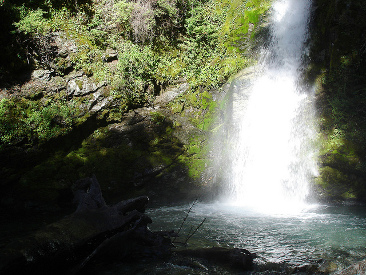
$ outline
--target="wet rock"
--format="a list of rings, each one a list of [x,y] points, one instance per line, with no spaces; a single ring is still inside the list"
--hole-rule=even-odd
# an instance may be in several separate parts
[[[68,95],[70,95],[79,94],[82,88],[82,82],[78,82],[74,80],[70,80],[67,84],[67,91]]]
[[[81,78],[85,73],[82,71],[74,71],[70,73],[65,77],[66,81],[69,81],[77,78]]]
[[[91,101],[89,109],[92,114],[95,113],[99,112],[107,107],[113,100],[113,98],[111,97],[106,97],[106,98],[99,94],[98,95],[94,95],[94,99],[95,100]]]
[[[46,91],[52,93],[59,92],[63,90],[66,90],[67,84],[66,80],[63,78],[59,76],[54,76],[56,77],[52,77],[50,81],[47,84]]]
[[[244,249],[234,248],[231,249],[229,248],[213,247],[211,248],[207,248],[197,249],[178,251],[177,253],[181,255],[186,256],[201,258],[217,264],[225,265],[231,268],[245,271],[253,269],[253,259],[255,258],[255,254],[250,253],[248,250]]]
[[[317,274],[318,272],[318,266],[315,264],[302,264],[304,265],[297,266],[291,269],[291,274]]]
[[[366,274],[366,260],[363,260],[343,270],[333,273],[333,275],[355,275]]]
[[[54,35],[54,40],[56,45],[58,49],[58,54],[59,56],[64,58],[68,57],[71,53],[76,53],[78,49],[76,43],[73,41],[65,37],[65,36],[58,32],[56,32],[52,35]]]
[[[185,92],[189,89],[189,84],[187,83],[183,83],[176,87],[175,87],[166,91],[161,95],[156,97],[155,102],[154,100],[154,105],[158,106],[161,105],[165,105],[170,102],[177,97]]]

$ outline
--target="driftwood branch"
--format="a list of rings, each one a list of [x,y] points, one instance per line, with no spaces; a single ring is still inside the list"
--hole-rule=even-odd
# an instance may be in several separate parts
[[[192,204],[183,220],[177,232],[177,236],[179,236],[179,234],[183,226],[189,215],[189,214],[191,211],[193,207],[197,202],[198,200],[196,199]],[[175,241],[177,237],[175,237],[172,242],[176,242]]]
[[[205,217],[202,221],[190,235],[189,233],[184,243],[187,244],[188,240],[194,235],[203,224],[206,220],[206,219]]]

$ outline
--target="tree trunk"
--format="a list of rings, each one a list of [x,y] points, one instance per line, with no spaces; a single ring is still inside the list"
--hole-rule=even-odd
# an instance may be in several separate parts
[[[171,241],[162,234],[150,232],[146,225],[151,223],[151,219],[143,213],[148,202],[148,198],[144,196],[120,202],[112,206],[108,206],[103,199],[98,180],[94,177],[83,179],[77,182],[74,189],[75,200],[78,204],[77,210],[72,214],[55,223],[51,224],[31,235],[11,243],[0,252],[0,274],[75,274],[87,264],[89,260],[110,249],[108,247],[114,247],[115,257],[120,259],[133,255],[145,255],[146,253],[156,251],[156,255],[170,253]],[[147,246],[139,247],[136,243],[142,242]]]

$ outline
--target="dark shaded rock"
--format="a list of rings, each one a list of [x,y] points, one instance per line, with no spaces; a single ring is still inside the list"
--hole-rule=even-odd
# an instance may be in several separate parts
[[[148,198],[144,196],[120,202],[112,206],[106,205],[97,179],[93,176],[76,182],[73,189],[75,196],[75,200],[78,204],[77,210],[72,214],[30,235],[9,244],[0,252],[0,274],[64,274],[75,273],[82,269],[94,258],[101,258],[105,251],[111,253],[120,260],[128,256],[141,257],[145,255],[161,255],[169,253],[171,244],[170,239],[152,232],[147,228],[147,224],[152,222],[150,218],[143,213],[148,202]]]
[[[214,263],[224,265],[234,269],[244,270],[245,271],[253,269],[253,260],[256,256],[245,249],[234,248],[230,249],[228,248],[214,247],[211,248],[205,248],[199,249],[178,251],[177,253],[181,255],[186,256],[201,258]]]

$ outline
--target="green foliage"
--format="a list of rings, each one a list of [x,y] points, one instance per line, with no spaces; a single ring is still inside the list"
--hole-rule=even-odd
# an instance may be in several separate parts
[[[178,29],[181,26],[183,18],[181,16],[183,11],[179,8],[180,4],[180,1],[168,1],[164,0],[152,1],[135,1],[133,2],[122,0],[115,4],[118,15],[116,19],[123,36],[139,44],[151,43],[158,44],[162,44],[163,41],[170,43],[174,43],[172,39],[177,37]]]
[[[30,106],[29,113],[27,119],[27,123],[39,140],[44,141],[48,140],[55,137],[65,134],[71,130],[71,126],[73,126],[73,118],[72,118],[75,114],[75,107],[71,104],[67,104],[67,102],[53,102],[46,106],[39,106],[41,105]]]
[[[224,10],[226,13],[225,21],[221,29],[221,33],[222,41],[227,47],[231,49],[235,49],[235,46],[242,42],[244,36],[248,35],[253,38],[255,34],[258,29],[261,19],[266,13],[270,7],[272,1],[268,0],[253,0],[243,1],[237,0],[233,1],[221,0],[219,3],[219,9]]]
[[[310,75],[318,76],[318,103],[320,115],[322,145],[321,150],[321,161],[323,166],[318,181],[326,193],[332,194],[331,198],[338,199],[353,196],[360,200],[366,201],[366,114],[365,110],[366,98],[366,83],[365,78],[366,70],[364,65],[365,59],[364,48],[366,44],[363,34],[363,30],[366,26],[366,21],[362,14],[366,12],[364,2],[359,0],[335,1],[316,0],[317,9],[314,18],[314,28],[312,32],[312,58],[313,62]],[[318,57],[321,51],[322,57]]]
[[[4,98],[0,102],[0,132],[1,134],[0,139],[1,143],[15,143],[21,141],[27,134],[27,130],[25,116],[26,107],[23,101],[18,101],[18,102],[10,100]]]
[[[26,11],[24,10],[24,6],[22,6],[22,11],[19,13],[23,13],[22,15],[22,19],[18,22],[14,23],[14,24],[18,29],[20,31],[26,34],[42,34],[47,32],[50,28],[48,22],[44,17],[45,11],[44,11],[40,9]]]
[[[209,1],[202,5],[198,5],[190,11],[191,16],[186,21],[186,26],[188,38],[184,45],[186,52],[184,62],[186,66],[184,73],[186,78],[195,86],[216,87],[221,84],[230,76],[234,74],[244,67],[250,62],[245,56],[240,53],[238,41],[242,42],[244,37],[249,31],[249,24],[255,24],[259,23],[259,19],[269,9],[269,1],[258,1],[255,3],[252,1]],[[256,31],[260,27],[256,26],[250,31],[250,35],[254,35]],[[237,11],[242,9],[242,13]]]
[[[133,2],[129,2],[125,0],[121,0],[115,4],[115,6],[117,10],[118,15],[116,21],[122,34],[128,37],[130,35],[131,29],[130,21],[131,19],[131,15],[134,9],[134,4]]]
[[[76,69],[83,69],[87,74],[94,75],[98,81],[108,81],[116,84],[116,90],[127,89],[126,95],[127,101],[138,100],[138,104],[126,104],[139,106],[143,100],[146,86],[142,83],[155,86],[159,83],[166,85],[179,78],[183,78],[190,82],[192,87],[217,87],[229,77],[248,64],[247,58],[227,44],[228,33],[223,31],[230,20],[230,29],[240,23],[229,18],[239,5],[245,7],[246,1],[237,1],[233,4],[225,3],[216,0],[202,1],[159,0],[155,2],[149,1],[134,1],[120,0],[112,7],[103,1],[95,4],[95,10],[93,15],[89,14],[82,10],[77,13],[73,13],[62,4],[57,10],[52,2],[42,8],[32,9],[27,4],[17,8],[21,20],[13,24],[19,32],[30,35],[43,34],[51,30],[58,30],[62,31],[76,42],[78,51],[72,55],[70,60]],[[103,61],[103,53],[108,46],[118,51],[118,72],[112,71]],[[249,0],[248,22],[259,19],[259,11],[264,12],[263,5],[259,8],[254,8]],[[104,18],[108,12],[112,13],[108,19]],[[246,32],[244,28],[236,28],[240,32]],[[117,28],[111,27],[111,23],[117,23]],[[142,96],[136,95],[142,92]],[[241,39],[239,34],[236,38]],[[253,10],[257,12],[254,16]],[[60,59],[59,64],[63,65]]]
[[[113,94],[116,99],[119,99],[124,107],[122,109],[126,110],[142,106],[149,100],[149,98],[153,93],[153,87],[149,90],[146,88],[154,86],[154,73],[157,67],[158,58],[154,53],[149,46],[141,47],[129,41],[126,41],[117,46],[120,53],[117,66],[117,75],[112,80],[112,85],[115,90]]]
[[[64,102],[51,102],[47,105],[44,105],[38,102],[28,101],[24,99],[2,99],[0,102],[0,130],[1,134],[0,139],[1,143],[6,144],[13,144],[24,140],[25,139],[29,142],[37,141],[42,143],[48,140],[64,134],[71,130],[74,122],[72,117],[77,113],[75,107],[72,103]]]
[[[155,54],[149,46],[140,47],[128,41],[124,42],[126,43],[121,44],[119,50],[121,54],[120,54],[118,62],[118,70],[120,74],[121,80],[125,82],[126,87],[136,90],[141,90],[142,86],[146,83],[145,81],[151,80],[154,74],[154,69],[156,68],[158,60]]]
[[[163,124],[165,120],[165,116],[162,114],[158,112],[155,112],[151,113],[151,121],[156,124],[159,125]]]
[[[214,0],[178,0],[132,1],[122,0],[112,3],[108,1],[96,1],[88,8],[89,1],[78,0],[78,6],[71,0],[36,0],[9,2],[4,4],[13,13],[6,31],[13,36],[13,41],[19,41],[25,53],[19,54],[20,63],[28,63],[30,45],[35,49],[40,46],[27,43],[37,37],[51,37],[50,32],[56,31],[76,45],[75,49],[67,57],[59,56],[54,61],[57,66],[55,73],[62,75],[69,69],[82,70],[96,82],[107,82],[110,88],[110,95],[114,98],[113,106],[102,114],[110,121],[120,120],[124,112],[144,105],[150,102],[156,94],[169,85],[184,81],[189,83],[191,91],[187,98],[175,103],[175,112],[183,112],[185,104],[196,109],[195,117],[189,118],[200,129],[206,131],[211,129],[212,117],[216,104],[208,91],[219,86],[250,62],[229,40],[238,41],[247,30],[233,16],[238,6],[245,8],[247,1],[226,2]],[[28,101],[24,99],[7,99],[1,102],[1,144],[8,144],[45,142],[53,138],[66,133],[82,119],[77,117],[78,113],[76,103],[59,100],[51,101],[47,98],[40,101]],[[115,156],[112,149],[97,150],[88,156],[85,149],[67,156],[74,167],[87,165],[90,169],[104,156]],[[203,170],[205,158],[201,153],[204,142],[195,140],[186,148],[188,153],[195,157],[191,165],[193,176],[197,177]],[[159,127],[166,127],[162,135],[153,139],[149,146],[163,147],[171,135],[174,127],[158,114],[153,114],[152,121]],[[248,22],[259,22],[261,16],[255,7],[247,7],[254,12],[248,12]],[[151,162],[162,161],[169,164],[163,153],[154,153]],[[117,60],[107,61],[107,50],[111,49],[117,53]],[[86,175],[89,170],[81,171],[79,176]],[[190,163],[189,156],[183,162]]]

